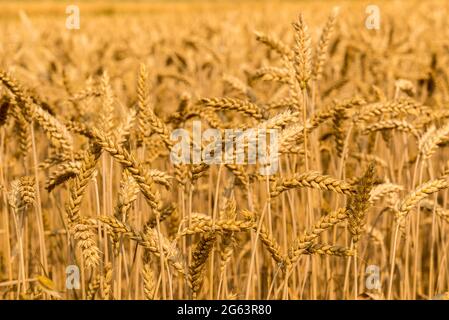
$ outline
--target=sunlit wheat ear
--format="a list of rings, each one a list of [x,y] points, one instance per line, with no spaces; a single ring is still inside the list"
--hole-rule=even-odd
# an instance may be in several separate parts
[[[345,135],[344,123],[345,117],[346,119],[346,114],[344,109],[336,109],[333,113],[332,119],[333,127],[333,132],[335,139],[336,151],[338,156],[341,157],[343,152]]]
[[[431,212],[435,211],[438,217],[447,223],[449,223],[449,210],[445,209],[437,203],[428,199],[425,199],[420,202],[420,207],[423,208],[428,211]]]
[[[110,78],[108,72],[105,71],[102,76],[100,89],[101,93],[101,102],[100,121],[98,125],[105,134],[109,136],[113,136],[114,118],[114,99],[112,90],[110,82]]]
[[[157,225],[157,218],[159,218],[159,222],[163,222],[164,221],[171,216],[171,215],[176,214],[177,208],[176,204],[172,203],[169,203],[163,207],[159,216],[154,215],[150,217],[143,227],[144,233],[145,233],[150,229],[154,229]]]
[[[345,257],[354,255],[354,251],[348,248],[336,245],[320,244],[314,244],[307,248],[306,253],[307,254],[315,254],[333,256],[343,256]]]
[[[286,262],[285,261],[285,255],[282,251],[280,246],[275,237],[263,226],[262,226],[260,230],[259,236],[260,240],[264,246],[270,254],[272,258],[279,266],[284,267]],[[253,227],[254,231],[257,232],[257,227]]]
[[[8,202],[11,207],[18,213],[20,211],[25,209],[26,207],[34,205],[36,200],[35,181],[34,177],[25,176],[13,181],[12,181],[9,193],[8,194]]]
[[[259,232],[259,239],[270,254],[274,261],[281,267],[285,267],[286,263],[285,255],[282,253],[281,248],[274,236],[262,225],[261,225],[259,230],[258,224],[254,224],[253,227],[254,232]],[[242,210],[241,213],[246,220],[251,221],[255,221],[256,217],[254,213],[246,210]]]
[[[262,119],[262,113],[259,107],[252,102],[239,99],[231,98],[202,98],[200,102],[205,106],[211,108],[218,110],[233,110],[239,112],[256,119]]]
[[[418,130],[411,124],[404,120],[386,120],[368,125],[363,129],[363,134],[367,134],[380,131],[395,130],[411,134],[416,138],[419,139],[420,135]]]
[[[78,172],[75,177],[70,187],[70,193],[68,203],[66,207],[67,216],[69,223],[75,225],[80,223],[81,216],[79,214],[81,206],[81,203],[86,191],[86,189],[94,174],[96,165],[101,154],[101,149],[94,145],[95,146],[91,146],[89,150],[85,152],[85,154]]]
[[[16,126],[15,126],[19,141],[20,153],[23,158],[25,163],[28,155],[31,150],[32,144],[30,130],[30,126],[23,115],[20,111],[20,107],[17,103],[16,98],[13,96],[8,103],[10,112],[15,121]]]
[[[100,253],[95,240],[95,233],[92,228],[80,214],[81,203],[86,191],[88,184],[92,178],[95,171],[96,164],[101,153],[99,148],[93,146],[90,150],[86,152],[78,173],[74,179],[70,188],[70,194],[68,203],[66,207],[69,231],[77,242],[77,245],[80,249],[87,267],[94,267],[98,265],[100,260],[99,253]]]
[[[398,193],[405,189],[404,188],[403,186],[391,183],[385,183],[377,185],[371,190],[369,200],[371,204],[372,204],[391,193]]]
[[[56,147],[61,148],[65,154],[71,154],[73,151],[73,139],[65,126],[61,122],[39,106],[32,104],[30,108],[32,112],[33,119],[39,124],[47,135],[50,141],[50,143]]]
[[[371,162],[364,174],[359,180],[355,186],[354,191],[355,192],[353,196],[349,198],[347,206],[348,222],[348,226],[353,238],[354,243],[358,242],[364,229],[365,219],[367,211],[370,206],[370,194],[373,187],[375,176],[375,164]]]
[[[127,111],[125,116],[124,121],[121,122],[117,130],[114,135],[115,135],[115,139],[117,142],[117,144],[121,145],[125,144],[129,140],[131,133],[131,131],[134,126],[134,124],[136,120],[136,112],[134,109],[130,109],[132,110]]]
[[[252,75],[251,81],[259,80],[264,81],[268,81],[277,82],[285,84],[290,84],[291,80],[290,73],[287,68],[271,67],[263,67],[256,70]],[[269,108],[269,109],[280,108],[282,104],[281,103],[275,104],[277,102],[271,102]],[[291,100],[291,106],[295,105],[298,102],[295,100]],[[281,98],[284,99],[292,99],[290,98]],[[288,100],[283,100],[286,101]]]
[[[30,106],[32,105],[32,101],[30,97],[26,93],[23,87],[19,83],[19,82],[6,72],[0,69],[0,82],[2,82],[4,86],[6,86],[16,98],[17,102],[21,104],[25,110],[23,110],[25,116],[27,121],[31,118],[32,110],[31,112]]]
[[[213,128],[221,129],[225,129],[226,128],[225,124],[221,121],[219,116],[216,113],[214,109],[210,108],[205,108],[201,105],[196,104],[189,107],[184,114],[183,117],[185,119],[196,116],[202,119],[206,122]]]
[[[398,223],[403,224],[405,219],[413,208],[422,200],[429,196],[429,195],[449,187],[449,184],[446,178],[441,178],[439,179],[431,180],[424,183],[419,186],[414,190],[407,194],[403,199],[403,200],[397,203],[397,219]]]
[[[150,129],[147,122],[147,118],[148,98],[148,72],[147,68],[145,64],[140,64],[137,83],[137,122],[136,120],[137,128],[137,135],[138,143],[141,144],[144,138],[147,134],[147,131]]]
[[[88,85],[86,88],[77,92],[73,93],[69,99],[70,101],[74,102],[78,102],[86,99],[92,97],[99,97],[101,96],[101,92],[99,88],[91,87],[93,86]]]
[[[146,299],[149,300],[154,300],[158,299],[156,289],[156,276],[151,266],[151,259],[149,254],[145,253],[143,257],[143,261],[144,263],[142,271],[142,275],[144,286],[144,294]]]
[[[334,101],[334,105],[329,111],[321,110],[315,113],[312,117],[312,123],[314,127],[317,127],[329,117],[331,118],[332,122],[332,133],[334,137],[337,155],[342,158],[343,152],[346,135],[347,128],[346,121],[349,117],[349,112],[353,109],[355,109],[366,103],[363,98],[356,97],[355,98],[338,101]]]
[[[400,115],[414,115],[427,114],[429,111],[429,107],[424,106],[420,103],[412,99],[408,98],[400,98],[400,99],[389,101],[383,102],[379,102],[371,103],[367,105],[360,111],[358,115],[353,118],[354,122],[356,123],[362,120],[366,122],[370,122],[380,116],[387,116],[394,117]]]
[[[118,200],[115,212],[115,215],[119,220],[126,221],[130,210],[133,203],[137,200],[137,196],[139,192],[139,188],[137,184],[134,179],[127,170],[123,170],[122,177],[120,183],[120,188],[118,196]]]
[[[126,222],[128,218],[131,208],[136,200],[138,195],[140,191],[138,186],[134,179],[127,170],[123,170],[121,179],[120,184],[120,188],[117,203],[114,211],[114,215],[118,220]],[[118,255],[120,249],[119,245],[120,243],[120,239],[119,234],[115,232],[111,232],[110,235],[114,251],[114,254]]]
[[[74,225],[71,229],[74,238],[77,242],[77,246],[81,251],[83,258],[86,267],[94,267],[99,265],[100,261],[100,251],[97,246],[96,241],[96,235],[94,231],[90,225],[81,222]]]
[[[244,166],[240,165],[232,164],[225,164],[226,168],[232,172],[237,179],[240,184],[246,187],[248,186],[249,182],[249,177],[246,171]]]
[[[191,287],[192,291],[192,297],[195,299],[202,286],[204,276],[203,272],[206,262],[210,255],[214,246],[216,239],[216,235],[213,231],[202,235],[200,240],[197,244],[195,249],[192,254],[192,262],[189,268],[189,283]]]
[[[146,140],[147,141],[146,148],[147,154],[144,161],[145,164],[150,164],[152,163],[159,158],[162,158],[168,156],[169,154],[163,142],[159,137],[154,136]]]
[[[200,234],[211,232],[245,232],[254,228],[255,223],[252,221],[242,220],[226,219],[228,220],[208,221],[200,221],[193,223],[188,227],[182,230],[177,236],[180,237],[185,235]]]
[[[90,130],[89,126],[84,123],[77,121],[71,120],[73,121],[66,121],[64,124],[69,132],[86,137],[90,139],[94,138]]]
[[[328,190],[348,195],[352,195],[353,193],[352,186],[348,183],[342,180],[337,179],[326,175],[323,175],[318,172],[312,171],[301,174],[296,174],[290,178],[283,178],[278,181],[277,180],[275,184],[271,189],[271,197],[275,197],[279,195],[284,192],[293,188],[302,188],[300,187],[312,188],[322,190]]]
[[[137,88],[137,118],[136,122],[137,126],[137,132],[138,142],[141,144],[144,138],[148,136],[153,132],[157,133],[162,139],[165,145],[169,149],[172,147],[173,143],[170,138],[170,131],[167,126],[155,113],[153,107],[150,103],[148,93],[149,88],[147,67],[143,64],[141,64],[139,70]]]
[[[449,132],[449,122],[437,130],[432,126],[424,133],[418,143],[419,150],[424,160],[431,158],[438,148],[438,144],[448,140]]]
[[[355,107],[358,107],[366,102],[362,99],[358,97],[355,98],[341,101],[337,101],[335,105],[329,108],[315,112],[306,122],[306,132],[310,132],[318,127],[327,120],[333,118],[340,117],[337,124],[339,135],[340,147],[342,143],[343,130],[341,130],[340,124],[345,116],[345,111]],[[280,132],[278,139],[278,147],[279,153],[294,153],[298,152],[299,147],[304,138],[304,128],[303,124],[293,123]],[[300,116],[295,111],[294,116],[297,117]],[[341,113],[336,113],[341,111]]]
[[[221,238],[220,249],[220,273],[221,273],[225,272],[227,264],[228,264],[232,257],[232,255],[236,246],[236,242],[237,242],[234,236],[233,235],[229,235]]]
[[[281,57],[286,58],[290,60],[294,58],[294,52],[283,42],[279,39],[275,37],[272,35],[267,35],[261,32],[255,32],[256,38],[256,40],[262,43],[272,50],[278,53]]]
[[[436,121],[447,120],[449,117],[449,110],[445,109],[441,110],[432,110],[432,112],[429,112],[425,114],[416,121],[416,126],[420,128],[428,128],[433,125]]]
[[[112,289],[111,285],[112,277],[112,263],[106,263],[102,271],[100,269],[98,272],[91,280],[88,285],[86,296],[86,300],[94,300],[97,294],[101,300],[109,300],[111,297]]]
[[[111,284],[112,280],[113,272],[112,264],[109,262],[104,266],[103,277],[102,282],[103,286],[101,290],[102,292],[102,299],[104,300],[108,300],[113,299],[112,292],[112,288]]]
[[[161,207],[160,193],[155,190],[153,179],[147,174],[145,169],[137,161],[131,153],[117,144],[100,130],[94,128],[91,133],[94,135],[96,144],[102,149],[107,152],[128,171],[135,180],[145,198],[155,213],[159,214]]]
[[[57,119],[40,105],[36,103],[35,99],[29,96],[17,81],[4,72],[0,70],[0,80],[14,95],[18,104],[21,106],[21,111],[26,121],[30,122],[33,120],[39,124],[49,139],[51,144],[58,148],[62,149],[64,153],[69,154],[73,153],[73,140],[66,127]]]
[[[329,229],[348,218],[348,210],[345,208],[340,208],[334,212],[322,217],[314,224],[312,228],[308,230],[295,240],[293,244],[289,247],[288,258],[287,262],[291,265],[295,263],[299,258],[302,254],[306,254],[308,249],[319,236],[321,234],[325,231]]]
[[[315,80],[319,80],[322,76],[324,66],[328,58],[328,54],[327,52],[329,47],[331,36],[332,38],[334,26],[339,12],[339,7],[335,7],[329,16],[325,26],[322,31],[315,54],[313,62],[312,73],[312,78]]]
[[[171,175],[166,172],[156,169],[148,169],[150,170],[146,170],[145,174],[150,177],[155,183],[165,187],[168,191],[172,186],[171,180],[174,178]]]
[[[295,32],[294,59],[293,67],[294,67],[296,79],[301,89],[305,89],[309,80],[311,77],[311,41],[310,36],[307,25],[304,21],[302,14],[299,14],[298,21],[293,23],[293,25]]]
[[[149,229],[144,233],[136,231],[127,224],[118,220],[114,217],[106,216],[102,216],[97,219],[111,228],[111,231],[118,236],[122,235],[122,236],[135,241],[141,246],[149,251],[158,257],[160,256],[160,246],[164,252],[164,256],[172,267],[183,277],[186,273],[186,268],[180,254],[179,250],[174,243],[172,243],[161,234],[160,236],[154,229]]]
[[[226,266],[231,258],[234,251],[234,248],[236,243],[235,236],[233,232],[224,232],[221,234],[220,253],[220,271],[222,274],[225,270]],[[219,215],[220,219],[236,219],[236,202],[232,192],[233,183],[233,179],[231,179],[230,186],[224,190],[223,201]]]
[[[286,110],[286,111],[279,113],[268,119],[260,123],[258,126],[259,129],[282,129],[286,127],[286,126],[290,124],[298,121],[299,117],[300,116],[298,112],[295,112],[290,110]]]
[[[180,221],[180,225],[183,226],[188,226],[189,221],[193,224],[203,222],[208,222],[212,221],[212,217],[209,215],[202,213],[192,212],[192,214],[188,217],[186,217]]]
[[[287,153],[294,153],[298,151],[298,148],[304,137],[304,126],[300,124],[293,124],[282,130],[278,138],[278,149],[280,154]],[[312,128],[311,124],[307,124],[307,129]]]
[[[94,300],[96,295],[100,288],[101,282],[102,279],[101,274],[97,274],[95,277],[94,276],[90,282],[89,282],[86,295],[86,300]]]
[[[45,186],[48,192],[51,192],[54,188],[63,183],[75,177],[79,172],[82,165],[82,161],[68,161],[60,164],[51,172],[47,179]]]

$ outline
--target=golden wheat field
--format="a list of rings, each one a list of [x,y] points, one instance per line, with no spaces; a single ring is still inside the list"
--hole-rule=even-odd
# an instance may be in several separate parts
[[[449,4],[442,1],[377,1],[379,28],[369,28],[368,2],[348,1],[195,1],[156,2],[80,2],[80,29],[67,28],[66,2],[0,2],[0,300],[19,299],[119,300],[124,299],[449,299]],[[227,135],[231,130],[271,130],[278,134],[270,139],[269,156],[276,154],[276,172],[262,173],[266,163],[236,162],[238,150],[207,149],[208,139],[194,140],[198,123],[203,133],[210,129],[226,142],[236,143],[237,135]],[[175,132],[187,133],[188,153],[200,150],[198,162],[176,162],[172,156],[179,151]],[[205,152],[230,154],[230,161],[204,162]],[[247,139],[241,151],[249,161],[251,138]]]

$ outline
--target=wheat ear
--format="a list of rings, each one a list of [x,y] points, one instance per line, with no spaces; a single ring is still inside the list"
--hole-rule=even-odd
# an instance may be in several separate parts
[[[430,159],[432,155],[437,151],[438,145],[448,139],[449,133],[449,122],[437,130],[433,127],[431,127],[424,133],[419,141],[418,146],[423,159]]]
[[[247,115],[256,119],[262,119],[262,114],[260,109],[258,106],[251,102],[239,99],[231,98],[203,98],[200,102],[206,107],[215,109],[220,110],[233,110]]]
[[[284,43],[279,39],[271,35],[267,35],[262,33],[263,32],[256,32],[256,40],[262,43],[268,47],[272,50],[278,53],[281,57],[286,58],[291,60],[293,58],[294,54],[292,50]]]
[[[207,260],[210,255],[216,240],[216,234],[213,232],[210,232],[203,234],[194,251],[192,254],[192,262],[189,267],[189,283],[191,287],[192,291],[192,295],[195,300],[197,295],[201,288],[203,281],[203,270],[205,266]]]
[[[160,248],[161,246],[165,257],[168,261],[180,274],[185,275],[185,267],[182,260],[181,261],[179,252],[175,245],[171,243],[161,235],[161,238],[155,230],[150,229],[145,233],[137,232],[125,223],[120,221],[114,217],[108,216],[101,216],[97,219],[111,228],[113,233],[126,237],[137,242],[141,246],[149,251],[158,257],[160,257]]]
[[[328,190],[343,194],[349,195],[353,194],[352,186],[348,183],[342,180],[337,179],[320,173],[315,171],[310,171],[305,173],[300,174],[296,174],[290,178],[283,178],[276,182],[276,183],[272,188],[270,193],[272,197],[276,197],[282,193],[293,188],[297,188],[304,187],[317,189],[322,190]]]
[[[302,90],[306,88],[309,80],[311,76],[311,42],[310,35],[308,31],[308,27],[304,21],[302,14],[300,14],[297,22],[293,23],[293,26],[295,30],[295,40],[293,65],[297,82]]]
[[[8,194],[8,202],[11,207],[17,212],[24,210],[27,207],[34,204],[36,200],[35,189],[35,181],[34,177],[29,176],[25,176],[11,182],[11,189]]]
[[[354,243],[358,242],[364,227],[366,213],[370,205],[370,194],[373,187],[374,180],[375,176],[375,167],[374,163],[370,163],[367,169],[364,174],[361,178],[357,183],[355,187],[355,193],[349,200],[347,206],[347,211],[349,219],[349,230],[352,234]]]
[[[141,165],[137,161],[132,154],[117,144],[102,132],[95,128],[91,130],[95,138],[95,142],[104,150],[107,152],[124,167],[124,169],[128,170],[131,175],[135,180],[145,198],[156,214],[160,214],[161,202],[159,193],[154,188],[154,182]]]
[[[307,250],[319,236],[320,234],[348,218],[348,213],[346,208],[340,208],[334,212],[322,217],[316,222],[312,228],[307,231],[294,241],[293,245],[289,249],[287,262],[292,265],[298,260],[301,255],[306,253]]]
[[[398,221],[402,221],[406,218],[409,213],[421,200],[425,199],[429,195],[449,187],[448,181],[444,177],[439,179],[431,180],[424,183],[419,186],[414,190],[407,194],[403,200],[398,203],[397,208],[398,210],[397,215]]]
[[[312,78],[315,80],[319,80],[322,75],[324,66],[326,62],[328,56],[327,52],[332,35],[335,23],[339,12],[338,8],[335,8],[329,16],[325,26],[321,34],[314,59],[312,69]]]
[[[144,254],[144,262],[142,270],[142,274],[144,286],[144,290],[145,298],[148,300],[156,300],[157,298],[156,285],[156,281],[154,273],[151,267],[149,254]]]
[[[340,256],[345,257],[354,255],[354,251],[351,249],[344,247],[336,245],[322,244],[314,244],[307,248],[306,253],[307,254],[316,254],[323,255],[336,256]]]

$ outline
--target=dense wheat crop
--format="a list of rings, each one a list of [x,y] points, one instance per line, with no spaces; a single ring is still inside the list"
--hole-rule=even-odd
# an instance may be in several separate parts
[[[0,22],[0,299],[425,299],[449,297],[449,150],[449,6],[442,2],[379,2],[380,29],[366,28],[366,3],[326,1],[215,3],[183,2],[162,4],[82,5],[80,30],[68,30],[65,25],[66,14],[61,4],[7,6]],[[200,122],[202,133],[214,127],[224,140],[233,142],[239,137],[226,135],[230,129],[276,129],[277,170],[268,176],[260,172],[264,164],[233,161],[177,163],[172,156],[178,148],[174,133],[182,129],[191,137],[188,148],[204,150],[210,141],[195,142],[195,127]],[[235,150],[221,150],[235,160]]]

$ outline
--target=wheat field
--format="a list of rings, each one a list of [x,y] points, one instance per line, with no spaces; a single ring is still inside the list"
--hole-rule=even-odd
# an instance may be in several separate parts
[[[355,1],[277,1],[209,2],[200,1],[80,3],[80,29],[67,30],[65,4],[59,2],[1,3],[0,42],[0,299],[66,299],[73,300],[175,299],[449,299],[449,108],[449,5],[443,1],[379,1],[380,29],[366,27],[368,3]],[[181,128],[193,135],[194,123],[200,123],[203,131],[214,127],[224,138],[228,129],[276,129],[277,171],[268,175],[260,174],[261,163],[176,163],[171,157],[177,144],[172,134]],[[189,146],[203,148],[190,140]]]

